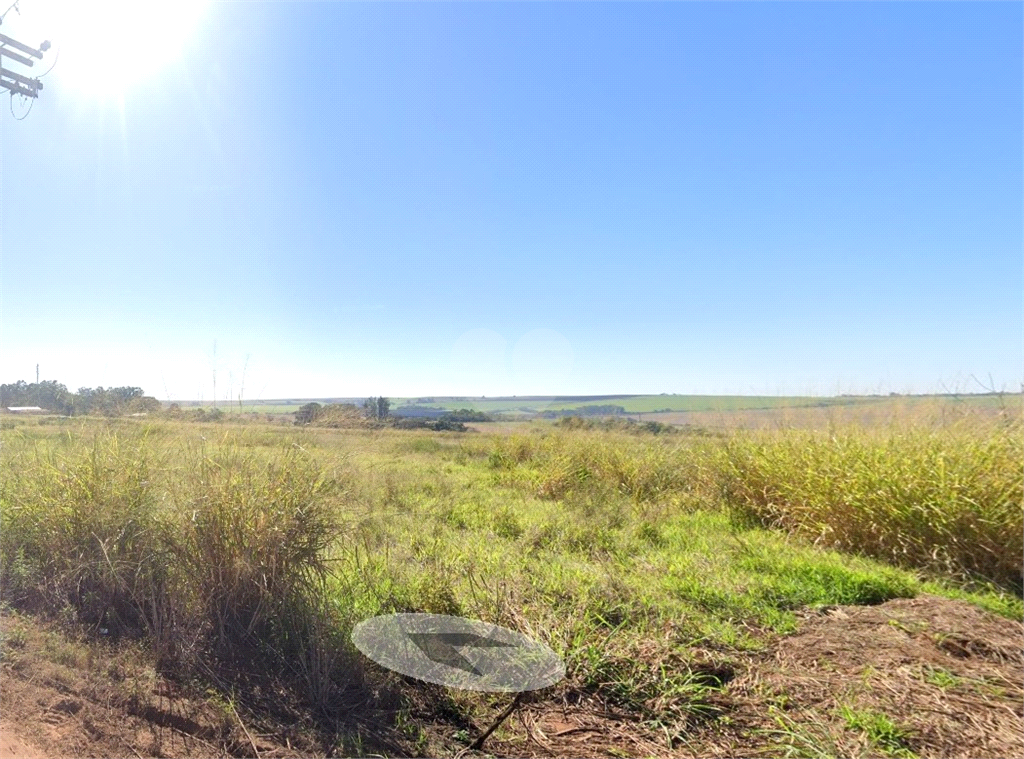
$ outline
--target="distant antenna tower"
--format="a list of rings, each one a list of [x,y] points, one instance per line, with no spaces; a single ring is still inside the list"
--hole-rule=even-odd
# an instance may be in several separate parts
[[[0,33],[0,86],[6,89],[12,93],[35,99],[43,88],[43,83],[37,78],[32,78],[3,67],[3,58],[7,58],[31,68],[34,64],[33,58],[41,61],[44,53],[51,48],[50,41],[43,41],[37,49]]]

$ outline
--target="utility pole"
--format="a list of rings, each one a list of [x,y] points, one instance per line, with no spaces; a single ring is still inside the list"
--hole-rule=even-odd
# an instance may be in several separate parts
[[[39,382],[39,365],[37,362],[36,369],[36,383],[38,386]]]
[[[6,58],[31,68],[34,64],[33,58],[41,61],[44,53],[50,49],[50,41],[43,41],[37,49],[3,34],[0,34],[0,86],[6,89],[12,93],[35,99],[43,88],[43,83],[37,78],[32,78],[12,70],[3,67],[3,59]]]

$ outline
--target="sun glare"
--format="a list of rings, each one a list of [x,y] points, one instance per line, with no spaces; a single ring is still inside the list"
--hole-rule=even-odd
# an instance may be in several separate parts
[[[35,30],[50,39],[61,56],[53,74],[77,92],[88,95],[121,95],[149,79],[180,56],[209,4],[206,0],[100,0],[96,3],[77,0],[49,0],[40,4]]]

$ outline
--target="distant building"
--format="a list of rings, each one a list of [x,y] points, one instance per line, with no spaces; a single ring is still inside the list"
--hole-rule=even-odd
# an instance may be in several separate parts
[[[13,406],[11,407],[7,407],[6,411],[13,413],[45,413],[41,407],[35,406]]]

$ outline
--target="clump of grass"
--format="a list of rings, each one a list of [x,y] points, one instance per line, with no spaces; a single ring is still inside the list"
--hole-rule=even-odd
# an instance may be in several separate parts
[[[495,534],[503,538],[514,540],[522,536],[524,532],[524,528],[517,514],[509,507],[500,508],[494,515],[492,521]]]
[[[923,678],[926,682],[935,686],[943,690],[957,686],[962,682],[962,679],[944,668],[938,667],[926,666]]]
[[[1024,442],[1019,424],[997,427],[936,431],[920,428],[894,430],[882,436],[861,431],[847,431],[825,435],[793,431],[769,436],[736,436],[726,445],[722,477],[724,499],[740,522],[753,522],[802,534],[822,545],[881,558],[899,565],[984,579],[1020,593],[1022,585],[1020,557],[1024,549],[1024,515],[1022,511]]]
[[[872,745],[884,755],[889,756],[910,758],[915,756],[908,744],[909,733],[898,725],[889,717],[883,713],[872,710],[858,710],[844,705],[840,710],[841,715],[849,729],[860,732],[870,741]]]
[[[164,586],[167,570],[154,546],[165,536],[150,480],[150,456],[141,437],[128,438],[100,429],[88,444],[62,450],[21,445],[11,454],[5,450],[5,474],[0,490],[0,576],[6,601],[33,608],[74,609],[80,620],[120,630],[146,628],[147,592]]]
[[[631,435],[573,431],[529,438],[517,437],[497,441],[490,455],[491,467],[498,470],[498,483],[522,487],[545,499],[561,500],[592,492],[603,498],[613,495],[626,497],[641,510],[657,504],[669,504],[676,507],[692,505],[702,497],[711,495],[708,442],[688,438],[684,440],[639,439]]]
[[[730,665],[710,666],[697,664],[684,658],[677,648],[652,641],[641,642],[634,636],[618,634],[625,625],[625,620],[619,621],[610,629],[607,620],[598,615],[589,615],[577,624],[567,652],[566,664],[569,677],[583,689],[597,693],[609,703],[641,716],[653,727],[657,727],[674,741],[684,735],[686,727],[716,714],[718,710],[709,699],[710,694],[721,689],[733,676]]]
[[[0,578],[6,603],[61,614],[69,611],[75,621],[91,623],[108,635],[147,634],[157,660],[168,667],[192,663],[208,644],[220,654],[259,651],[270,655],[270,663],[282,669],[306,662],[306,673],[322,672],[329,630],[345,626],[341,611],[326,602],[327,550],[339,538],[332,491],[337,483],[295,445],[271,455],[243,452],[227,439],[208,449],[154,447],[145,428],[94,424],[91,441],[62,433],[58,445],[42,445],[28,439],[6,440],[3,448],[5,475],[0,486]],[[323,677],[309,692],[326,692]]]
[[[316,597],[328,573],[326,554],[339,532],[329,497],[333,482],[324,478],[318,466],[296,449],[287,449],[278,457],[266,462],[233,446],[209,454],[192,452],[189,468],[194,474],[185,481],[178,505],[179,533],[171,548],[180,580],[213,628],[221,647],[257,636],[279,639],[294,635],[291,617]]]
[[[489,465],[496,469],[511,469],[519,465],[532,460],[540,448],[537,439],[522,435],[513,435],[506,438],[501,438],[489,453]]]

